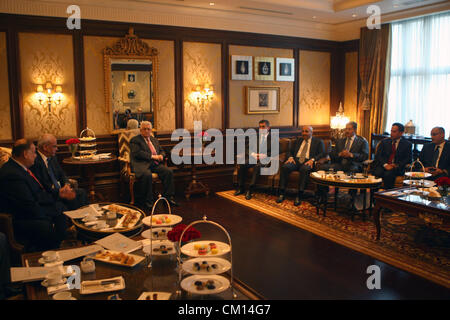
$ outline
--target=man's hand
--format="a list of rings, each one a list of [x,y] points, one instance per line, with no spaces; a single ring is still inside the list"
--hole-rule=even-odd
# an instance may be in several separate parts
[[[387,164],[384,166],[385,170],[389,171],[393,170],[396,166],[393,164]]]
[[[338,155],[339,157],[346,158],[353,158],[353,154],[351,153],[347,150],[345,150],[341,151]]]
[[[286,164],[293,163],[295,163],[295,161],[293,157],[289,157],[288,160],[285,161]]]
[[[444,171],[442,169],[438,168],[433,168],[435,169],[431,171],[432,176],[436,176],[444,173]]]
[[[311,169],[313,167],[314,163],[314,162],[312,159],[304,163],[305,165],[310,167]]]
[[[159,161],[159,162],[163,161],[163,156],[161,155],[152,155],[152,160]]]
[[[75,191],[67,184],[64,187],[60,188],[59,193],[59,197],[63,199],[70,200],[71,200],[75,199],[76,195]]]

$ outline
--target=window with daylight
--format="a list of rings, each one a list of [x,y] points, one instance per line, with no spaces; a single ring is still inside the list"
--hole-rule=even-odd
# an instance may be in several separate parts
[[[450,134],[450,11],[443,14],[432,15],[410,20],[393,23],[391,27],[391,65],[387,107],[386,131],[390,132],[391,123],[398,122],[405,124],[411,119],[416,126],[416,134],[430,136],[431,129],[437,125],[445,128],[447,138]]]

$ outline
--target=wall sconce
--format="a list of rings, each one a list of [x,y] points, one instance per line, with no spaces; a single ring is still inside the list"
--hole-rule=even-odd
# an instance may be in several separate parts
[[[330,118],[330,126],[332,130],[332,137],[336,139],[342,138],[343,134],[343,129],[345,129],[347,123],[350,121],[348,117],[345,117],[344,112],[342,105],[342,102],[340,102],[338,112],[336,112],[336,116]]]
[[[206,102],[212,100],[214,95],[213,86],[209,86],[207,83],[202,89],[200,85],[196,86],[192,93],[193,97],[197,100],[198,104]]]
[[[61,102],[62,94],[62,88],[60,85],[56,85],[54,89],[53,86],[51,82],[47,82],[45,85],[45,94],[43,85],[38,85],[36,89],[36,91],[38,95],[38,100],[41,106],[47,105],[49,109],[49,112],[51,112],[51,107],[52,101],[55,105],[59,105]]]

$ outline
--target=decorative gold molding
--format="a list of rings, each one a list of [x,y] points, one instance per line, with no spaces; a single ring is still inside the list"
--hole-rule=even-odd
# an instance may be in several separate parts
[[[157,110],[159,106],[158,87],[158,80],[157,82],[159,65],[158,58],[158,50],[155,48],[150,46],[137,37],[134,33],[134,28],[130,27],[129,32],[124,38],[117,41],[113,46],[104,48],[103,52],[104,62],[104,78],[105,84],[104,88],[106,108],[106,113],[112,114],[111,87],[111,59],[147,59],[152,61],[153,75],[152,74],[153,100],[153,107],[154,113],[153,117],[154,121],[154,129],[156,129],[157,121]],[[110,122],[110,130],[113,130],[112,119]]]

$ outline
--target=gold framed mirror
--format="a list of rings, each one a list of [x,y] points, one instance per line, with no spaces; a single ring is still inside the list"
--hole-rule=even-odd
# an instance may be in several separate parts
[[[129,119],[136,119],[139,123],[144,120],[151,121],[156,131],[156,111],[158,108],[158,86],[157,82],[158,68],[158,49],[149,46],[134,34],[134,29],[130,28],[128,34],[110,47],[106,47],[103,51],[104,61],[104,70],[106,111],[110,116],[110,128],[113,133],[127,129],[127,124]]]

